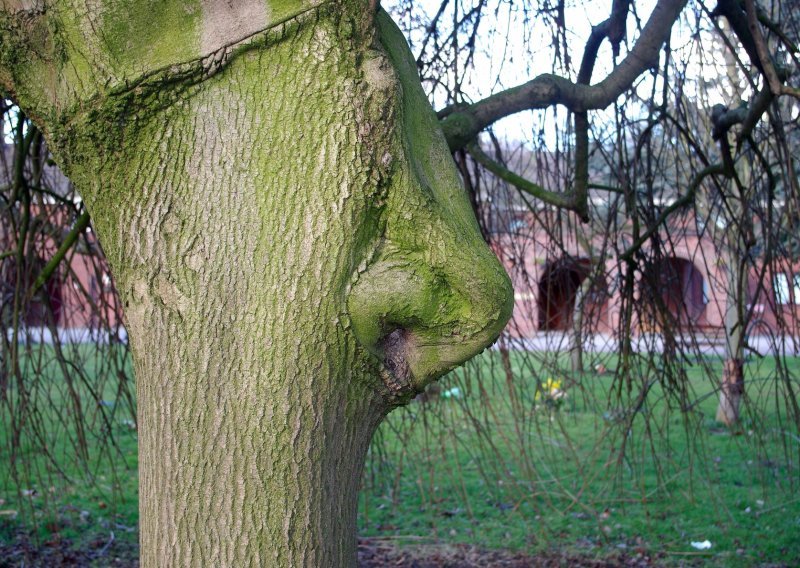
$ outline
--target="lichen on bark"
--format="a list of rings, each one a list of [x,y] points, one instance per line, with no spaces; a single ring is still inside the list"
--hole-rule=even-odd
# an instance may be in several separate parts
[[[1,78],[22,104],[34,107],[54,150],[82,192],[112,266],[123,299],[132,344],[139,401],[142,565],[284,565],[340,566],[354,563],[357,490],[367,446],[381,418],[437,377],[490,344],[509,316],[511,299],[509,280],[482,240],[437,121],[423,93],[405,39],[383,11],[374,26],[368,2],[328,2],[312,10],[307,3],[269,2],[293,17],[210,56],[201,49],[189,62],[182,47],[165,68],[163,46],[145,55],[124,51],[135,60],[113,63],[123,56],[92,39],[75,72],[92,78],[79,81],[73,73],[47,97],[27,77],[31,64],[13,62],[12,48],[3,48]],[[54,46],[73,33],[63,19],[92,28],[66,0],[35,17],[56,17]],[[126,18],[122,0],[97,1],[117,18]],[[0,33],[6,41],[19,14],[4,12]],[[209,2],[203,0],[189,21],[206,21]],[[78,55],[67,50],[65,66]]]

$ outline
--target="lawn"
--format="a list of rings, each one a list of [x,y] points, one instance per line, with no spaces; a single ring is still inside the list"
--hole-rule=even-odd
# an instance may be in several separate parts
[[[723,362],[717,358],[677,364],[685,373],[685,387],[674,393],[663,386],[664,369],[652,368],[653,361],[633,371],[627,382],[614,379],[615,355],[602,362],[609,372],[575,375],[563,370],[563,360],[547,366],[539,355],[511,353],[514,382],[507,382],[496,351],[445,379],[439,396],[392,414],[380,433],[369,461],[361,503],[361,534],[390,536],[401,543],[432,539],[530,551],[565,548],[603,557],[618,551],[659,558],[667,564],[698,558],[723,566],[778,562],[800,566],[800,506],[797,425],[787,418],[783,379],[778,378],[773,358],[747,362],[747,400],[740,429],[730,430],[714,421],[717,398],[708,376],[720,377]],[[554,400],[542,395],[558,380],[563,394]],[[690,543],[709,541],[712,548],[698,551]],[[796,376],[799,360],[789,360],[788,371]]]
[[[15,543],[23,536],[33,546],[54,546],[69,540],[75,548],[101,551],[111,540],[115,548],[136,552],[138,515],[137,437],[133,418],[134,394],[129,354],[125,348],[112,346],[66,345],[59,348],[69,364],[61,365],[54,347],[35,346],[21,359],[22,373],[26,378],[26,398],[19,396],[19,389],[12,385],[0,410],[0,542]],[[21,423],[18,450],[10,451],[13,426]],[[23,402],[35,408],[35,412],[21,412]],[[17,559],[3,559],[0,550],[0,567],[5,560],[14,565]]]
[[[505,367],[498,351],[490,351],[440,382],[440,391],[393,413],[381,428],[370,451],[360,503],[360,534],[402,545],[443,542],[524,551],[528,553],[562,551],[603,558],[622,553],[672,564],[698,560],[724,566],[774,562],[800,566],[799,428],[787,412],[787,376],[797,390],[800,361],[792,359],[779,366],[772,357],[747,362],[747,399],[740,428],[730,430],[713,421],[717,398],[709,377],[719,377],[723,363],[717,358],[666,362],[654,357],[633,361],[623,379],[613,373],[619,363],[615,354],[600,362],[608,371],[579,374],[566,371],[566,358],[511,351]],[[8,452],[9,416],[0,416],[0,463],[19,465],[0,467],[0,540],[10,542],[26,531],[37,544],[69,541],[77,549],[96,551],[97,565],[106,565],[119,550],[135,555],[137,513],[136,434],[127,403],[112,380],[90,382],[102,401],[92,415],[95,426],[85,437],[89,460],[87,467],[75,458],[75,392],[88,387],[63,385],[66,370],[52,363],[36,393],[50,402],[38,418],[58,468],[34,448],[32,439],[13,456]],[[83,360],[85,374],[92,377],[109,372],[100,359],[85,351],[75,351]],[[708,540],[712,548],[698,551],[691,543]]]

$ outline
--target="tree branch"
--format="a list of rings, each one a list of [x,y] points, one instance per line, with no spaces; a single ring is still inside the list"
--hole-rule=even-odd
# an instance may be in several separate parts
[[[549,190],[518,175],[488,157],[476,142],[472,142],[466,146],[468,151],[475,160],[488,170],[501,179],[545,203],[564,209],[574,211],[580,215],[583,220],[588,220],[585,204],[580,203],[575,192],[556,192]]]
[[[577,78],[577,83],[583,85],[589,85],[599,49],[604,39],[609,36],[613,21],[609,18],[600,24],[593,27],[585,47],[583,56]]]
[[[609,20],[608,38],[612,46],[614,57],[619,56],[619,45],[625,37],[626,27],[625,25],[630,3],[630,0],[613,0],[611,14]]]
[[[718,0],[717,5],[710,15],[714,17],[721,15],[725,17],[734,33],[737,37],[747,53],[749,58],[754,65],[763,73],[762,65],[752,36],[749,30],[746,14],[744,13],[738,0]]]
[[[762,67],[761,68],[771,91],[775,95],[780,95],[783,87],[782,82],[777,73],[772,63],[772,59],[769,53],[760,28],[753,0],[744,0],[749,32],[754,42],[757,55]]]
[[[712,136],[714,140],[718,140],[727,133],[735,124],[742,124],[741,130],[737,136],[737,148],[741,148],[742,142],[749,137],[762,115],[767,111],[774,98],[770,89],[765,88],[754,97],[746,106],[742,106],[735,109],[728,109],[723,105],[715,105],[712,109]]]
[[[800,50],[796,44],[788,37],[779,24],[771,20],[760,6],[755,6],[759,22],[777,36],[793,56],[797,53],[800,53]]]
[[[479,132],[501,118],[526,110],[545,108],[559,103],[575,112],[606,108],[631,85],[644,71],[657,65],[661,47],[669,37],[674,23],[685,5],[685,0],[659,0],[635,45],[619,65],[602,81],[594,85],[583,85],[574,83],[568,79],[552,74],[543,74],[522,85],[501,92],[451,113],[440,122],[452,152],[461,148],[475,138]]]
[[[720,0],[711,15],[716,16],[721,15],[725,16],[742,45],[745,49],[752,64],[756,66],[765,79],[770,90],[774,96],[787,95],[800,98],[800,90],[784,84],[788,76],[787,70],[776,66],[770,54],[763,36],[759,22],[769,28],[769,24],[763,24],[764,17],[760,16],[759,9],[752,0]],[[788,44],[792,52],[797,47],[792,44]],[[784,37],[780,33],[778,37]]]
[[[721,164],[713,164],[700,171],[692,180],[686,193],[664,209],[654,223],[627,249],[619,256],[620,260],[626,262],[631,262],[633,256],[661,226],[673,212],[681,208],[690,204],[693,200],[697,190],[702,182],[707,176],[716,174],[727,175],[725,166]]]
[[[611,17],[599,25],[593,28],[586,45],[577,79],[577,84],[586,85],[590,83],[600,46],[607,36],[611,42],[616,54],[621,38],[625,31],[624,18],[627,14],[628,4],[626,0],[614,0]],[[589,146],[589,122],[587,110],[574,111],[575,143],[575,182],[573,192],[578,214],[582,220],[588,221]],[[610,37],[613,32],[614,38]]]
[[[83,232],[88,227],[90,220],[89,212],[84,212],[76,221],[74,226],[51,259],[48,262],[37,277],[31,289],[31,294],[35,294],[47,281],[53,274],[61,262]]]

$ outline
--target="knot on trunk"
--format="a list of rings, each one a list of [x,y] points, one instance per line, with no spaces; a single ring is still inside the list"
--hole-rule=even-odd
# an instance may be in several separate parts
[[[412,348],[411,344],[413,340],[409,331],[399,328],[388,334],[381,342],[381,346],[383,353],[383,368],[381,374],[381,379],[387,388],[391,399],[405,400],[416,395],[418,391],[414,388],[407,350]]]

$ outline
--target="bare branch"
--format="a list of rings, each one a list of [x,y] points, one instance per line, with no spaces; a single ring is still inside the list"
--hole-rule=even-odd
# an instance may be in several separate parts
[[[785,69],[776,68],[767,46],[761,30],[760,24],[765,19],[759,15],[759,10],[753,0],[744,0],[744,10],[738,0],[719,0],[718,4],[711,16],[724,15],[747,52],[750,60],[758,69],[764,77],[773,96],[787,95],[800,98],[800,90],[784,84],[788,74]],[[788,44],[793,57],[796,46]],[[778,37],[785,37],[782,33]]]
[[[614,0],[612,6],[612,11],[609,20],[608,38],[612,45],[613,53],[615,57],[619,55],[619,45],[625,37],[625,33],[626,29],[625,25],[630,3],[630,0]]]
[[[549,190],[518,175],[488,157],[475,141],[467,145],[467,150],[475,160],[488,170],[501,179],[545,203],[564,209],[574,211],[584,220],[588,220],[588,215],[585,197],[581,203],[578,195],[574,190],[569,192],[557,192]]]
[[[713,125],[712,136],[716,141],[723,136],[736,124],[743,124],[738,136],[737,146],[741,147],[742,142],[749,137],[760,118],[768,109],[770,104],[774,98],[772,92],[768,89],[764,89],[746,106],[739,107],[735,109],[728,109],[722,105],[716,105],[712,110],[712,121]]]
[[[559,103],[575,112],[606,108],[629,87],[644,71],[657,65],[661,47],[669,37],[673,26],[685,4],[685,0],[659,0],[635,45],[619,65],[602,81],[594,85],[581,85],[555,74],[543,74],[522,85],[501,92],[449,114],[441,123],[449,145],[452,151],[463,147],[482,130],[501,118],[526,110],[545,108]]]
[[[68,234],[58,249],[44,267],[40,273],[32,286],[31,293],[34,294],[42,287],[53,274],[61,262],[83,232],[88,227],[90,220],[89,212],[84,212],[76,221],[74,226]]]
[[[714,17],[721,15],[725,16],[731,28],[741,43],[747,53],[750,60],[759,70],[763,72],[762,65],[756,49],[755,43],[749,29],[746,15],[742,9],[738,0],[718,0],[718,4],[710,15]]]
[[[771,91],[775,95],[781,94],[782,88],[782,82],[777,73],[774,67],[761,31],[756,12],[753,0],[744,0],[747,17],[748,28],[754,42],[757,55],[762,67],[761,68]]]

